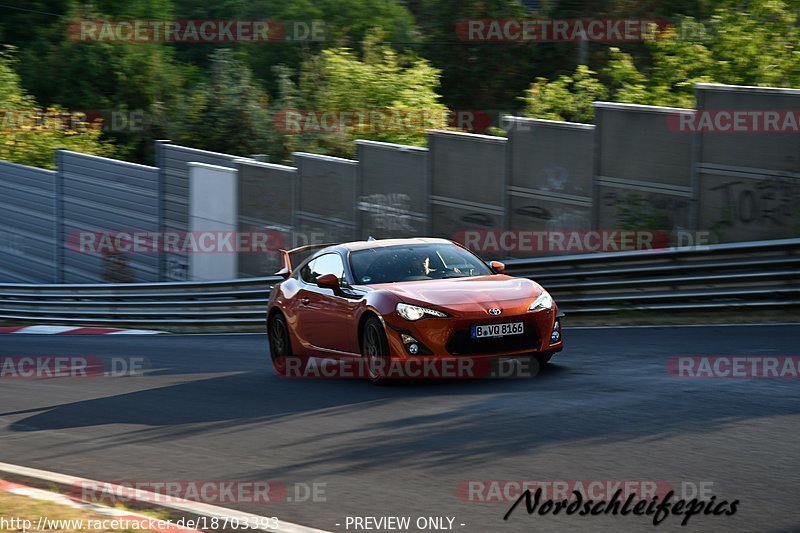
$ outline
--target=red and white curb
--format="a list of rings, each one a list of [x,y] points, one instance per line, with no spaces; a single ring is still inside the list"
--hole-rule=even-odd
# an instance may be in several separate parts
[[[150,525],[154,518],[124,510],[111,508],[69,497],[64,494],[32,487],[39,485],[71,493],[77,487],[94,486],[93,495],[107,493],[112,496],[116,494],[127,494],[139,505],[152,509],[166,510],[172,515],[184,516],[189,518],[206,517],[210,519],[216,518],[227,523],[250,524],[264,524],[267,517],[193,501],[172,497],[165,501],[164,495],[68,475],[0,462],[0,477],[12,480],[7,482],[0,479],[0,489],[20,495],[61,502],[70,501],[64,505],[80,506],[88,511],[104,514],[112,513],[116,516],[139,520]],[[247,531],[259,531],[269,533],[331,533],[326,531],[279,520],[279,526],[275,528],[251,528]],[[165,529],[162,533],[170,532],[191,533],[195,530],[180,527],[176,524],[173,528]]]
[[[81,501],[59,493],[31,487],[24,485],[0,480],[0,490],[12,494],[49,502],[59,505],[66,506],[95,514],[112,517],[120,521],[125,521],[128,525],[137,524],[141,529],[161,533],[171,532],[192,533],[202,533],[201,531],[182,527],[174,523],[171,527],[159,527],[158,523],[165,521],[124,510]]]
[[[12,326],[0,327],[0,334],[52,334],[75,335],[143,335],[162,334],[162,331],[150,330],[123,329],[96,327],[82,327],[62,326],[40,325],[32,326]]]

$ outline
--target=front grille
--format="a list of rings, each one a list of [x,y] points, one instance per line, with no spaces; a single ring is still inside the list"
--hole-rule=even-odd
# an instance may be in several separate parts
[[[505,353],[529,349],[533,351],[538,348],[540,339],[535,326],[525,321],[525,332],[521,335],[513,335],[494,338],[472,339],[470,328],[461,329],[454,332],[451,336],[446,346],[447,351],[452,355],[473,355],[478,354],[501,355]]]

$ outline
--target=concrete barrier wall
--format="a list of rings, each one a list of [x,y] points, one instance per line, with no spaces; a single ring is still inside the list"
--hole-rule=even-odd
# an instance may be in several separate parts
[[[123,233],[159,231],[158,199],[159,187],[159,168],[151,167],[67,151],[59,151],[57,155],[60,201],[62,274],[60,281],[68,283],[113,282],[159,282],[159,254],[150,252],[140,253],[125,250],[130,240],[120,244],[110,241],[85,240],[82,247],[81,238],[91,238],[92,233],[105,232]]]
[[[298,172],[298,191],[294,216],[294,230],[311,242],[344,242],[354,240],[357,235],[357,221],[358,161],[305,153],[294,153],[294,159]]]
[[[710,230],[716,242],[800,237],[800,133],[794,127],[800,106],[800,90],[699,85],[697,89],[698,109],[697,126],[705,125],[694,135],[697,139],[697,160],[695,164],[696,193],[699,203],[697,226]],[[759,119],[744,117],[743,113]]]
[[[17,164],[0,161],[0,253],[0,280],[8,282],[33,283],[53,283],[57,281],[57,265],[58,261],[57,242],[57,235],[56,172]]]
[[[162,186],[161,207],[162,225],[166,231],[184,232],[188,230],[189,204],[189,162],[196,162],[231,168],[235,166],[235,161],[242,158],[233,155],[207,151],[172,144],[168,141],[156,141],[156,164],[160,167]],[[170,254],[163,255],[161,268],[167,280],[186,280],[188,273],[188,257],[184,254]]]
[[[431,183],[430,207],[432,236],[453,239],[470,230],[488,231],[506,228],[507,142],[506,138],[450,132],[431,131],[428,137]]]
[[[428,235],[429,158],[428,149],[371,141],[358,141],[357,150],[357,158],[359,162],[359,181],[358,214],[359,234],[361,238],[386,238]]]
[[[296,199],[297,168],[248,160],[237,160],[239,194],[238,211],[238,231],[248,232],[259,231],[267,233],[270,245],[267,252],[262,254],[244,253],[239,254],[239,276],[244,277],[258,277],[275,274],[281,267],[281,256],[278,249],[291,248],[310,244],[298,236],[294,230],[294,215]]]
[[[238,179],[236,169],[192,162],[189,166],[190,173],[189,186],[189,231],[196,235],[201,235],[206,232],[221,232],[221,234],[234,234],[238,228]],[[189,271],[188,276],[191,281],[210,281],[236,279],[238,275],[238,255],[233,247],[229,253],[223,246],[218,246],[213,253],[194,253],[189,256]]]
[[[237,230],[274,232],[273,248],[346,241],[371,235],[380,238],[424,235],[460,239],[468,232],[492,235],[595,230],[663,230],[675,241],[675,235],[709,231],[714,242],[800,237],[800,136],[796,130],[764,131],[732,128],[725,131],[694,128],[704,113],[719,119],[720,113],[798,115],[800,90],[704,85],[697,86],[698,110],[597,102],[595,126],[510,117],[505,120],[507,138],[447,131],[429,131],[427,149],[359,140],[357,161],[298,152],[292,166],[275,165],[230,155],[177,146],[167,141],[156,142],[157,168],[60,151],[55,172],[0,162],[0,183],[6,196],[0,197],[0,250],[0,281],[102,281],[109,271],[107,259],[70,252],[65,239],[75,230],[155,230],[182,232],[189,230],[189,176],[192,162],[230,169],[239,190],[232,206]],[[139,281],[187,279],[190,264],[185,253],[141,255],[112,266]],[[239,254],[237,266],[239,276],[265,276],[280,268],[278,253],[272,250],[261,256]],[[488,254],[493,258],[553,255],[554,250],[525,251],[513,246]]]
[[[601,230],[624,229],[666,231],[675,239],[677,233],[691,230],[692,198],[692,135],[674,130],[671,126],[673,117],[688,110],[661,107],[605,103],[595,103],[596,119],[594,173],[594,227]]]
[[[578,231],[592,229],[592,170],[594,129],[592,125],[513,117],[505,117],[504,128],[508,133],[508,163],[509,167],[508,208],[509,229],[512,230],[511,250],[505,250],[510,257],[530,257],[542,255],[547,251],[535,246],[526,247],[521,236],[524,232],[563,231]]]

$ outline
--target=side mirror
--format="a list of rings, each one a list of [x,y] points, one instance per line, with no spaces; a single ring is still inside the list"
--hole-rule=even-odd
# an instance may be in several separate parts
[[[505,264],[501,262],[497,261],[491,261],[489,265],[496,273],[503,273],[505,270]]]
[[[289,278],[291,275],[291,271],[287,268],[282,268],[280,271],[276,272],[275,276],[279,276],[285,280]]]
[[[321,288],[331,289],[337,291],[340,287],[340,281],[338,277],[334,274],[325,274],[318,277],[316,281],[317,281],[317,285]]]

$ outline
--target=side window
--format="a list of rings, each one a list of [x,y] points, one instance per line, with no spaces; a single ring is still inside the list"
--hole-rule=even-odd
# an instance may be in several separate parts
[[[316,283],[316,277],[313,273],[314,264],[316,260],[312,260],[303,267],[300,272],[300,278],[307,283],[312,284]]]
[[[344,283],[344,266],[341,257],[335,253],[330,253],[321,256],[308,263],[301,271],[301,277],[306,283],[315,284],[318,277],[327,274],[333,274]]]

